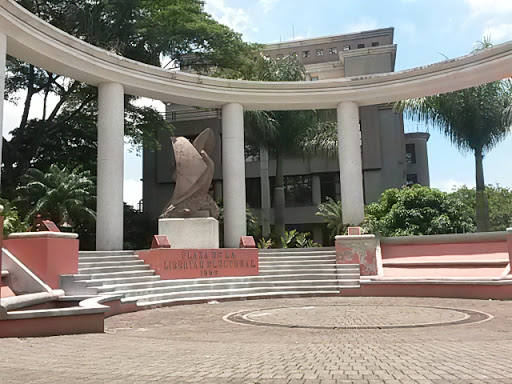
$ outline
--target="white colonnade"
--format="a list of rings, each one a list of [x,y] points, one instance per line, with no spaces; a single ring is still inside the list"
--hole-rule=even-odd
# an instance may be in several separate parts
[[[243,126],[243,110],[289,110],[338,108],[339,153],[344,222],[348,224],[359,224],[364,217],[362,169],[358,107],[450,92],[509,77],[512,64],[512,41],[501,44],[457,59],[399,72],[317,82],[271,83],[212,78],[153,67],[120,57],[92,46],[50,26],[12,0],[1,0],[0,5],[0,91],[4,88],[6,52],[16,58],[53,72],[99,87],[98,150],[98,204],[97,249],[122,249],[123,215],[123,94],[152,98],[166,102],[209,108],[223,108],[223,153],[225,230],[225,246],[237,246],[240,236],[245,234],[245,172]],[[3,121],[3,99],[0,103],[0,128]]]
[[[364,207],[363,184],[362,163],[360,142],[361,140],[359,124],[359,108],[357,104],[350,101],[340,103],[337,107],[338,135],[338,143],[340,174],[342,209],[343,223],[346,224],[358,225],[364,220]]]
[[[240,237],[246,235],[246,200],[245,177],[244,133],[244,110],[242,105],[235,103],[222,105],[222,154],[223,188],[224,226],[224,243],[226,248],[238,248]]]
[[[2,154],[3,134],[4,98],[5,78],[6,62],[7,42],[6,35],[0,32],[0,97],[0,157],[0,166],[2,163]],[[1,169],[0,171],[0,181],[1,179]]]
[[[98,148],[97,205],[97,212],[96,249],[105,251],[110,250],[123,250],[123,205],[124,159],[124,90],[122,85],[117,83],[100,83],[98,87]]]

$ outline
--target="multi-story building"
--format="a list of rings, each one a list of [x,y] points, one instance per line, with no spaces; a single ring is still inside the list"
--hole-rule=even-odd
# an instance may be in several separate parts
[[[361,151],[363,163],[364,197],[366,203],[376,201],[384,190],[412,183],[429,184],[428,164],[426,144],[430,135],[426,133],[404,134],[403,116],[389,104],[360,107]],[[296,55],[303,60],[310,81],[385,73],[394,71],[397,46],[393,42],[393,27],[356,33],[269,44],[263,49],[263,54],[278,59],[287,55]],[[290,157],[284,160],[285,190],[285,216],[287,227],[313,233],[315,241],[324,242],[328,240],[322,217],[315,215],[318,205],[328,197],[340,200],[340,180],[338,158],[316,157]],[[143,191],[144,211],[156,219],[172,196],[173,184],[173,158],[170,137],[163,134],[159,138],[162,148],[158,151],[145,150],[143,158]],[[214,130],[218,143],[218,150],[214,156],[215,170],[212,193],[216,199],[222,199],[221,118],[220,111],[202,110],[180,105],[170,104],[165,107],[168,118],[176,128],[174,134],[192,139],[207,127]],[[275,174],[275,161],[263,150],[259,154],[246,157],[246,182],[247,203],[258,212],[265,233],[272,222],[272,196],[270,192]]]

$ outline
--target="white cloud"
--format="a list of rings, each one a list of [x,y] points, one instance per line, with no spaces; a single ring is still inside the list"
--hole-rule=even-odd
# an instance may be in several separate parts
[[[134,208],[138,208],[138,204],[142,196],[142,181],[133,179],[124,179],[124,187],[123,198],[126,203],[133,206]]]
[[[508,0],[464,0],[468,6],[473,23],[477,23],[482,25],[482,36],[490,36],[493,43],[495,43],[512,38],[512,24],[510,20],[512,16],[512,1]]]
[[[466,185],[470,188],[474,187],[474,182],[473,185],[470,183],[465,183],[457,180],[451,179],[447,179],[449,180],[444,180],[432,181],[431,186],[432,188],[436,188],[444,192],[451,192],[455,189],[459,188],[465,185]]]
[[[488,16],[491,15],[501,16],[512,13],[512,1],[508,0],[465,0],[469,7],[471,12],[472,17]]]
[[[273,9],[275,6],[279,1],[280,0],[259,0],[258,3],[263,9],[265,13],[266,13]]]
[[[375,29],[378,28],[378,24],[376,20],[372,18],[368,17],[363,17],[365,18],[362,18],[358,21],[354,23],[349,24],[343,29],[347,32],[358,32]]]
[[[234,30],[238,32],[242,33],[249,29],[250,29],[250,21],[249,16],[244,9],[240,8],[231,7],[226,5],[225,0],[208,0],[205,6],[205,10],[213,16],[219,22],[228,26]],[[270,0],[266,0],[267,2]]]
[[[503,24],[488,25],[485,30],[483,36],[490,37],[493,42],[499,41],[508,40],[512,39],[512,24],[501,23]]]

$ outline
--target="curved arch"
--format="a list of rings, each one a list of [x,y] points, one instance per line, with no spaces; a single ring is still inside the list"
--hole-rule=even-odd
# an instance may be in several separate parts
[[[431,65],[393,73],[309,82],[268,83],[214,78],[161,69],[124,58],[93,46],[71,36],[41,20],[11,0],[3,0],[0,6],[0,31],[8,37],[8,54],[56,73],[94,85],[104,82],[116,82],[122,84],[126,93],[175,103],[206,107],[218,107],[234,101],[243,105],[245,109],[281,110],[286,109],[317,109],[334,108],[341,102],[352,101],[360,105],[369,105],[446,92],[477,85],[507,77],[512,74],[512,42],[508,42],[480,52]]]

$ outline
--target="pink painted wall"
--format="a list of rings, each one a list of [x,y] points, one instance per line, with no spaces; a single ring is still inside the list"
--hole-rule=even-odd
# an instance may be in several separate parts
[[[164,280],[211,277],[255,276],[259,274],[258,255],[258,249],[169,249],[161,248],[136,252],[140,259],[144,260]]]
[[[79,241],[76,239],[42,237],[40,238],[24,238],[8,239],[4,240],[4,246],[17,258],[43,281],[53,289],[59,288],[61,274],[76,274],[78,271],[78,259]]]
[[[439,256],[445,255],[455,258],[462,257],[466,260],[480,260],[483,258],[501,258],[508,259],[509,257],[506,241],[494,241],[490,242],[453,243],[439,244],[402,244],[398,245],[381,243],[382,260],[393,258],[400,258],[422,257],[422,260],[426,260],[425,257],[432,257],[437,260]]]

